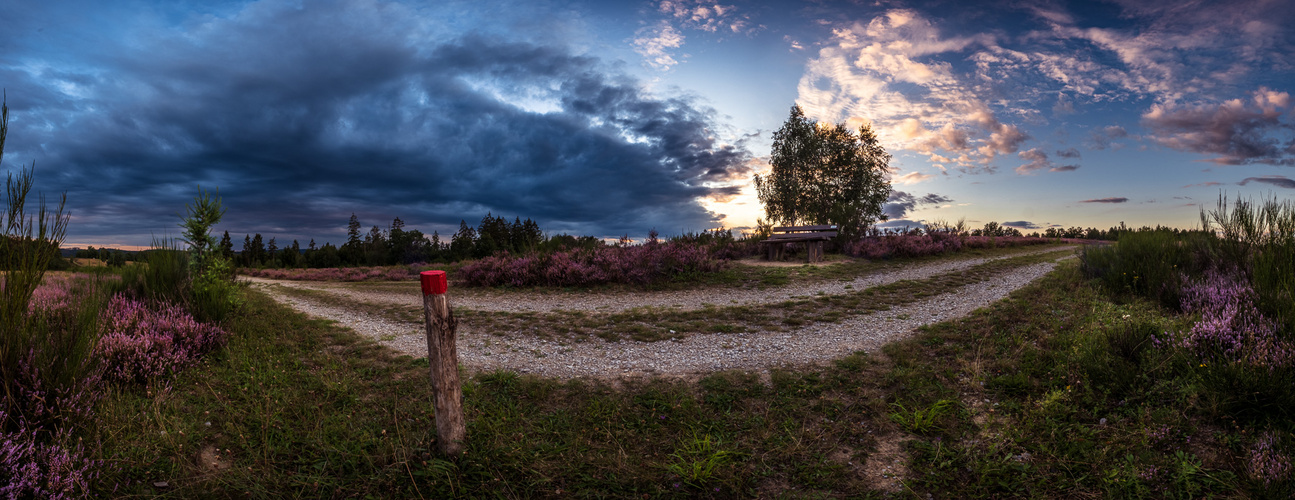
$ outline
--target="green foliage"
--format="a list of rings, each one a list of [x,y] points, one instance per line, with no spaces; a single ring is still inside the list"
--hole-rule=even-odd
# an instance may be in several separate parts
[[[1081,258],[1083,272],[1089,277],[1099,279],[1109,292],[1147,297],[1157,300],[1166,307],[1175,309],[1179,307],[1181,286],[1183,277],[1197,275],[1207,266],[1211,236],[1203,233],[1179,233],[1163,230],[1134,231],[1123,235],[1117,243],[1105,246],[1089,245],[1084,247]]]
[[[190,308],[197,318],[204,321],[221,321],[237,308],[241,301],[239,290],[233,281],[234,277],[233,267],[224,255],[216,239],[211,233],[212,227],[220,221],[225,211],[222,205],[218,190],[214,197],[200,188],[193,204],[186,204],[187,215],[180,224],[184,231],[181,236],[189,246],[187,256],[188,266],[186,279],[189,283],[191,299],[175,302],[191,304]],[[151,269],[152,263],[150,258],[150,275],[154,275],[153,279],[168,279],[174,259],[169,255],[160,259],[166,271],[154,274]],[[152,286],[168,286],[163,284],[151,284],[148,290],[158,290]],[[275,247],[272,239],[271,248]]]
[[[166,302],[188,306],[191,302],[190,297],[192,288],[188,255],[182,250],[176,241],[164,239],[154,239],[149,250],[140,252],[138,264],[131,266],[127,266],[122,269],[122,286],[134,296],[158,302]]]
[[[734,461],[736,454],[730,451],[720,449],[720,443],[709,434],[699,435],[695,434],[682,442],[671,455],[672,460],[667,467],[670,472],[679,476],[688,485],[700,488],[705,486],[717,474],[718,470]]]
[[[940,422],[957,410],[957,402],[950,399],[940,399],[927,408],[917,408],[910,410],[900,403],[891,403],[895,411],[888,414],[891,420],[909,432],[917,434],[924,434],[941,430]]]
[[[792,107],[789,118],[775,134],[771,158],[772,171],[765,177],[755,175],[754,180],[759,198],[770,221],[789,225],[808,224],[836,224],[847,239],[862,233],[877,220],[886,220],[880,209],[890,193],[890,184],[885,179],[890,156],[882,147],[873,131],[866,124],[855,134],[843,125],[825,126],[810,121],[798,105]]]

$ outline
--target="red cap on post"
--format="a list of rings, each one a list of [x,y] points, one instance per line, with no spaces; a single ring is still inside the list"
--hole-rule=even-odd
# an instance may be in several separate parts
[[[425,271],[420,273],[420,278],[423,295],[429,295],[434,294],[438,295],[447,293],[448,287],[447,276],[445,271],[435,270]]]

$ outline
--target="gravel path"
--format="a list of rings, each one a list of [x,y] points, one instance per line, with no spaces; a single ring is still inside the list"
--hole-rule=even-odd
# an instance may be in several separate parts
[[[1075,247],[1048,247],[996,257],[943,260],[874,273],[846,281],[795,282],[785,286],[754,288],[729,288],[644,292],[619,292],[612,294],[593,292],[562,292],[502,291],[491,289],[456,287],[453,291],[452,301],[455,307],[483,311],[522,312],[548,312],[556,310],[604,312],[616,312],[641,307],[665,307],[681,310],[703,309],[706,305],[723,306],[781,303],[794,298],[818,295],[837,295],[904,280],[921,280],[937,275],[967,269],[992,260],[1070,249]],[[333,293],[355,301],[376,304],[421,305],[420,288],[413,282],[405,283],[403,287],[388,290],[368,288],[357,289],[349,283],[311,282],[246,277],[240,279],[259,284],[278,284],[282,286]]]
[[[1054,269],[1056,262],[1046,262],[1017,268],[950,293],[864,316],[854,316],[836,323],[817,323],[792,331],[692,335],[686,339],[654,342],[628,341],[610,342],[594,337],[571,340],[547,340],[513,332],[475,331],[470,324],[460,323],[458,346],[461,363],[474,373],[501,369],[559,378],[592,377],[606,379],[663,375],[688,376],[733,369],[764,370],[783,365],[818,363],[860,351],[873,352],[884,344],[908,336],[920,326],[955,319],[994,302]],[[326,306],[276,291],[280,285],[256,279],[253,284],[277,300],[314,317],[334,320],[397,351],[416,357],[426,357],[426,341],[422,323],[395,322],[382,316]],[[906,279],[911,279],[911,269],[896,271]],[[462,307],[457,295],[451,299],[454,307]],[[635,294],[624,294],[623,301]],[[416,298],[404,302],[418,303]]]

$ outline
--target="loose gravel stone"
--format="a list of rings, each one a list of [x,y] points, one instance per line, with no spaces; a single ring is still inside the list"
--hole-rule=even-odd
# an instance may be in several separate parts
[[[990,261],[1069,249],[1075,247],[1048,247],[1005,256],[946,260],[919,264],[868,275],[845,281],[794,282],[784,286],[773,286],[762,289],[735,288],[616,293],[507,291],[485,288],[454,288],[452,299],[456,308],[500,312],[523,312],[584,311],[602,313],[618,312],[641,307],[660,307],[678,310],[695,310],[711,306],[715,307],[771,304],[820,295],[838,295],[904,280],[919,280],[942,274],[964,270]],[[349,283],[292,281],[250,277],[239,277],[245,281],[264,284],[277,284],[290,287],[334,293],[354,301],[378,304],[421,304],[420,289],[411,281],[406,290],[390,290],[356,289]]]
[[[794,331],[698,334],[682,339],[653,342],[624,340],[611,342],[595,337],[559,340],[538,338],[523,332],[478,331],[468,322],[460,322],[458,348],[461,363],[472,372],[506,370],[558,378],[587,377],[613,379],[663,375],[688,376],[733,369],[762,371],[782,365],[817,364],[861,351],[871,353],[887,343],[907,337],[921,326],[958,318],[989,305],[1051,271],[1057,263],[1047,262],[1016,268],[980,282],[961,287],[955,291],[872,314],[850,317],[835,323],[816,323]],[[332,320],[399,352],[418,358],[428,355],[423,324],[393,321],[383,316],[324,305],[275,290],[283,284],[266,280],[249,280],[273,298],[310,316]],[[846,293],[903,279],[916,279],[967,268],[989,259],[928,264],[853,280],[854,290],[844,289],[844,283],[817,283],[807,287],[794,285],[771,291],[758,292],[762,298],[773,294],[780,302],[810,291]],[[642,294],[626,293],[615,303],[623,309],[645,305],[637,302]],[[366,293],[352,294],[339,287],[305,287],[362,300]],[[744,296],[745,290],[725,290],[720,297],[743,296],[749,303],[768,303],[776,301]],[[480,307],[480,303],[462,299],[457,292],[450,297],[451,307]],[[527,298],[539,310],[555,310],[554,305]],[[404,304],[421,305],[417,296],[404,296]],[[561,308],[588,310],[568,302]],[[669,293],[703,294],[705,290]],[[592,299],[605,302],[610,298],[602,297]]]

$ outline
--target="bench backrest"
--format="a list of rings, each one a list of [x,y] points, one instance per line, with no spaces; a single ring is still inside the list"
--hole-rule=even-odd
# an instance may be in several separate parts
[[[836,225],[811,225],[809,226],[793,226],[775,227],[770,230],[774,233],[810,232],[834,231],[838,230]]]

